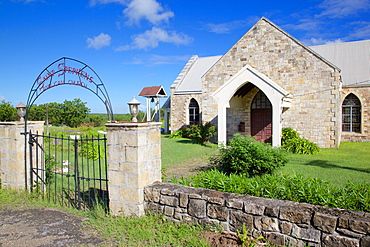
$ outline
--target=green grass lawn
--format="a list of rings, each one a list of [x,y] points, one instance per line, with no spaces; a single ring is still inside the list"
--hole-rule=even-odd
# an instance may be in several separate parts
[[[277,173],[286,174],[301,174],[305,177],[310,177],[319,178],[328,181],[334,185],[338,186],[343,185],[350,181],[354,183],[370,182],[370,142],[359,142],[355,143],[342,143],[338,149],[322,149],[318,154],[310,155],[295,155],[291,154],[289,157],[289,162]]]
[[[162,167],[169,177],[177,173],[181,173],[182,176],[186,176],[197,173],[189,171],[189,167],[200,167],[208,164],[209,157],[217,152],[217,144],[210,144],[202,145],[193,143],[190,139],[183,138],[175,139],[170,139],[168,135],[162,135]]]
[[[319,153],[312,155],[298,155],[290,154],[288,163],[280,170],[276,174],[301,174],[305,177],[319,178],[327,181],[336,186],[344,185],[349,181],[355,183],[370,182],[370,142],[360,142],[356,143],[342,143],[339,149],[322,149]],[[196,171],[188,173],[185,168],[207,165],[209,157],[217,153],[217,147],[214,143],[207,146],[202,146],[198,144],[194,144],[188,139],[183,138],[179,139],[169,139],[167,135],[162,135],[162,167],[171,175],[176,172],[183,176],[194,175]]]

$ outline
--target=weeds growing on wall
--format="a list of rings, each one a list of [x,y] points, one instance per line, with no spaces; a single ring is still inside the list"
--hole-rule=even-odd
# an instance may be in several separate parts
[[[249,177],[258,176],[265,174],[270,174],[278,168],[284,166],[288,161],[286,152],[282,149],[273,147],[270,145],[256,141],[249,136],[244,136],[237,134],[230,141],[227,146],[221,147],[219,154],[210,159],[212,165],[227,173],[235,173]]]
[[[294,201],[298,202],[353,210],[366,212],[370,212],[370,184],[366,183],[356,184],[348,182],[345,186],[339,187],[332,186],[326,181],[314,178],[305,178],[301,175],[286,175],[280,176],[267,174],[263,176],[250,178],[240,175],[224,173],[216,169],[198,172],[198,175],[187,178],[182,178],[178,179],[174,178],[170,182],[195,187],[211,189],[220,191],[236,193],[260,197]]]

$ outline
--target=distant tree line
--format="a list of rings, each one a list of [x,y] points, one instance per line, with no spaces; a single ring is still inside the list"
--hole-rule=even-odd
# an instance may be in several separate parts
[[[53,102],[51,103],[36,105],[35,103],[30,109],[27,117],[27,121],[46,121],[50,124],[56,126],[62,126],[77,127],[83,124],[87,124],[96,127],[102,126],[109,120],[107,114],[91,114],[90,109],[86,106],[86,102],[82,102],[79,98],[72,100],[66,100],[62,103]],[[15,121],[20,120],[16,109],[10,102],[0,101],[0,121]],[[114,121],[131,121],[131,114],[114,114]],[[137,118],[139,122],[146,121],[145,112],[139,111]]]

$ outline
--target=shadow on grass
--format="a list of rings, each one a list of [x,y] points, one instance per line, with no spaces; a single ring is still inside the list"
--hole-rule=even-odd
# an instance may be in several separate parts
[[[325,168],[332,168],[343,169],[350,170],[367,173],[370,173],[370,168],[365,169],[352,167],[345,166],[341,166],[332,164],[327,161],[323,160],[314,160],[304,164],[306,165],[315,166]]]
[[[197,144],[195,142],[190,139],[189,140],[185,139],[187,140],[181,139],[183,140],[176,140],[176,142],[184,144]]]

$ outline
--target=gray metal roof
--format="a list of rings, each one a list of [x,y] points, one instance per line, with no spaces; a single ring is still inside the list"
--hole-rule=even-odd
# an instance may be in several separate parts
[[[364,85],[370,83],[370,40],[365,40],[361,41],[340,43],[336,43],[316,46],[311,46],[310,48],[340,68],[341,70],[342,81],[344,86],[357,85]]]
[[[202,78],[205,73],[221,58],[221,56],[201,57],[201,58],[197,56],[193,56],[175,81],[171,87],[175,87],[175,94],[202,93]]]
[[[370,83],[370,40],[364,40],[353,42],[337,43],[315,46],[310,46],[309,48],[319,55],[319,56],[341,69],[342,82],[344,86],[368,86]],[[181,72],[172,85],[171,88],[175,88],[174,94],[179,94],[202,93],[202,77],[222,56],[201,57],[201,58],[195,55],[191,57],[191,58]]]

